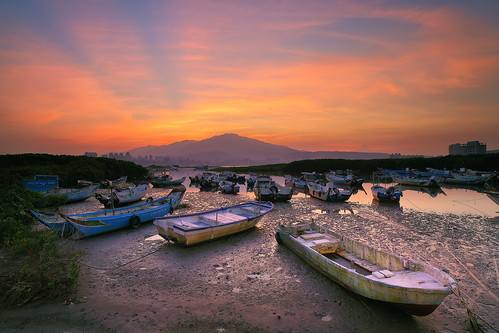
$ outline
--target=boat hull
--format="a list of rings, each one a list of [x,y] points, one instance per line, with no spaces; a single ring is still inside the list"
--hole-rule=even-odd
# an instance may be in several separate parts
[[[272,203],[268,202],[260,202],[258,203],[251,203],[222,208],[202,213],[166,217],[155,219],[154,224],[156,225],[159,235],[180,245],[189,246],[218,239],[244,231],[253,227],[260,221],[262,217],[273,209]],[[248,207],[254,210],[254,213],[231,212],[242,207]],[[229,215],[229,221],[223,214]],[[211,216],[211,219],[207,219],[206,216]]]
[[[61,214],[71,225],[77,232],[72,236],[75,238],[84,238],[128,227],[136,228],[142,223],[151,221],[155,218],[163,216],[169,213],[173,213],[174,209],[179,205],[185,193],[185,188],[175,188],[168,196],[151,202],[138,205],[100,212],[83,214],[76,214],[68,216]]]
[[[446,296],[451,293],[450,285],[432,289],[416,286],[413,288],[395,287],[386,284],[375,278],[357,273],[354,269],[345,267],[337,264],[327,257],[316,251],[300,243],[287,233],[278,230],[276,234],[277,241],[289,249],[312,267],[327,277],[351,291],[364,297],[396,307],[412,315],[423,316],[430,314],[436,309]],[[427,271],[448,280],[449,285],[454,282],[451,277],[446,278],[444,273],[431,266],[421,263],[417,264],[424,266]],[[381,256],[381,251],[376,253]]]

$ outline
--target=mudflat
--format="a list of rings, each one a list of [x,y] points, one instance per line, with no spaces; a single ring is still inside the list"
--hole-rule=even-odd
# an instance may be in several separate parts
[[[323,202],[307,196],[294,196],[289,203],[276,203],[273,211],[268,214],[252,229],[223,239],[186,248],[168,243],[160,237],[152,223],[142,224],[138,230],[127,229],[78,241],[65,241],[60,245],[75,247],[83,252],[78,292],[72,299],[32,303],[21,308],[1,308],[0,327],[2,332],[281,332],[461,332],[469,329],[467,312],[456,295],[449,295],[435,312],[425,317],[410,316],[383,304],[360,297],[323,276],[275,241],[274,234],[279,225],[312,221],[379,248],[420,260],[447,271],[458,283],[463,298],[471,309],[495,329],[499,328],[499,292],[498,279],[499,219],[480,216],[426,213],[391,207],[346,203],[337,204]],[[187,192],[183,202],[188,206],[178,210],[173,214],[185,214],[255,200],[249,196],[199,192]],[[80,206],[94,204],[91,199]],[[162,195],[158,189],[154,196]]]

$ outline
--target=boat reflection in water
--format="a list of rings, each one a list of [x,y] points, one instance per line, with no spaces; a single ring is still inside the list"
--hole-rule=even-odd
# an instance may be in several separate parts
[[[400,185],[399,187],[401,191],[415,191],[419,193],[422,193],[427,194],[434,198],[435,197],[440,194],[447,195],[441,187],[420,187],[416,186]]]

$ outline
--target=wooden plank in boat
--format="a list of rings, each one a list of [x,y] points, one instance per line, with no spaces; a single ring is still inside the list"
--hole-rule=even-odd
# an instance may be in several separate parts
[[[321,233],[312,233],[310,234],[302,234],[300,237],[305,240],[314,240],[321,239],[325,238],[325,235]]]
[[[372,263],[366,260],[360,258],[348,252],[344,251],[337,251],[336,253],[339,255],[365,269],[371,272],[386,270],[386,268]]]

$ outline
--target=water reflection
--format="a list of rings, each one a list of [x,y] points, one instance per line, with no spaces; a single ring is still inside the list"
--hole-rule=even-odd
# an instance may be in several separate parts
[[[432,212],[440,214],[458,214],[463,215],[468,214],[479,215],[489,217],[494,217],[498,216],[498,209],[496,204],[483,192],[483,188],[475,186],[459,186],[446,184],[441,188],[431,189],[419,187],[413,187],[405,186],[401,187],[403,191],[403,196],[398,205],[392,205],[388,206],[382,202],[381,206],[393,207],[399,209],[410,209],[425,212]],[[370,190],[372,183],[364,183],[362,187],[357,189],[347,202],[366,205],[380,206],[379,202],[373,202],[373,198]],[[198,170],[186,168],[182,168],[177,171],[171,172],[171,176],[175,179],[186,176],[186,180],[184,183],[188,191],[200,191],[200,189],[190,184],[189,176],[193,177],[201,171]],[[246,184],[241,184],[240,189],[239,196],[246,196],[248,200],[256,200],[252,188],[248,188]],[[295,193],[292,200],[300,200],[310,196],[295,188]],[[278,176],[272,176],[272,179],[281,185],[285,186],[285,178]],[[338,214],[350,214],[343,211]],[[243,175],[248,178],[248,174]]]

